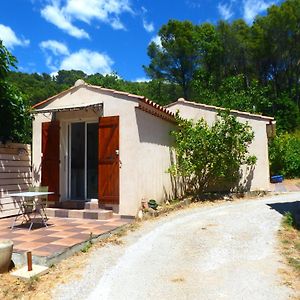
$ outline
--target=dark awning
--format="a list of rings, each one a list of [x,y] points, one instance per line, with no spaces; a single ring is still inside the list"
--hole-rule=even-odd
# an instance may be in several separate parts
[[[46,109],[48,108],[40,109],[36,109],[32,111],[33,114],[44,113],[63,112],[72,111],[87,110],[91,109],[93,110],[102,111],[103,107],[103,103],[98,103],[94,104],[77,106],[66,107],[54,108]]]

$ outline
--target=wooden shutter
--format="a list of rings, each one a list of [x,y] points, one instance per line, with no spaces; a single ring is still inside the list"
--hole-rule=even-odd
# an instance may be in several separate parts
[[[98,141],[99,145],[98,149],[99,153],[98,164],[98,194],[100,203],[107,204],[119,204],[119,116],[114,116],[112,117],[103,117],[99,118],[99,127],[98,134],[99,136]]]
[[[59,202],[59,171],[60,155],[59,151],[60,147],[60,126],[59,121],[48,122],[42,123],[42,151],[41,186],[48,186],[48,191],[56,193],[53,195],[48,196],[49,201],[53,202]]]

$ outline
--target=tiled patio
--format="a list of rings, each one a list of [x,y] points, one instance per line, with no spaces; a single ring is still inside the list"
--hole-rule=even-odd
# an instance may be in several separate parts
[[[14,244],[14,253],[21,254],[28,251],[32,251],[33,256],[43,257],[45,258],[54,256],[63,253],[74,246],[85,242],[90,239],[91,233],[93,238],[94,238],[114,230],[132,221],[129,219],[121,219],[119,215],[107,220],[70,219],[72,218],[49,218],[47,223],[48,227],[41,226],[40,224],[34,224],[32,230],[28,230],[28,224],[19,226],[17,221],[15,228],[10,229],[14,218],[0,219],[0,240],[7,239],[13,240]]]

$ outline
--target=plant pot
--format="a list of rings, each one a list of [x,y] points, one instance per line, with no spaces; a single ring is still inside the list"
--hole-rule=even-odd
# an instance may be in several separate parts
[[[13,248],[13,241],[9,240],[4,240],[0,241],[0,273],[3,273],[8,272],[9,266],[10,266]]]

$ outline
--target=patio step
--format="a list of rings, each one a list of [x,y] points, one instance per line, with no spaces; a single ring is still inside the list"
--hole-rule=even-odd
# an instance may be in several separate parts
[[[84,209],[78,210],[72,209],[52,208],[46,208],[46,213],[48,217],[72,218],[88,219],[101,220],[105,220],[109,219],[113,217],[113,213],[111,210],[95,209]]]
[[[98,202],[85,202],[85,207],[83,208],[87,209],[92,210],[97,210],[99,209],[99,205]]]

